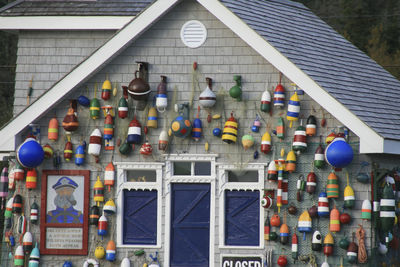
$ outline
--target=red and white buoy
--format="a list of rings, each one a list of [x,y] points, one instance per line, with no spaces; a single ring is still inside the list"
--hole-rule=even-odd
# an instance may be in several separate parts
[[[96,161],[97,163],[99,159],[98,158],[100,154],[101,150],[102,139],[102,135],[100,130],[96,128],[92,133],[90,136],[88,150],[88,154],[92,155],[95,157]]]
[[[23,235],[23,248],[25,255],[29,255],[31,252],[33,248],[33,238],[32,234],[28,231]]]
[[[108,190],[110,193],[111,187],[112,185],[113,187],[115,180],[115,168],[112,162],[111,162],[106,166],[105,170],[104,183],[105,186],[108,186]]]

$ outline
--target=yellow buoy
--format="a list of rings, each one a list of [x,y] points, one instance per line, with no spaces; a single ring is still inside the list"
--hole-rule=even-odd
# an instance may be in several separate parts
[[[296,156],[294,151],[292,150],[288,152],[286,160],[286,171],[290,173],[294,172],[296,168]]]

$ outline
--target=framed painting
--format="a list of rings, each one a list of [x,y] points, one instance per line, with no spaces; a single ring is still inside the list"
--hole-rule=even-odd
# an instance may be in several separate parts
[[[41,254],[68,255],[88,255],[88,229],[90,170],[44,170],[42,173],[40,231],[40,248]]]

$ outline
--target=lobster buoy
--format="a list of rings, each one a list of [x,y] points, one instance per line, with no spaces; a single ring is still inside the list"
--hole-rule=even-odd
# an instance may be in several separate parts
[[[94,254],[97,259],[103,259],[105,255],[105,250],[103,246],[97,246],[95,250],[95,253]]]
[[[303,233],[303,240],[305,240],[305,234],[312,231],[312,221],[310,216],[307,210],[305,210],[300,216],[298,220],[298,230]]]
[[[97,180],[94,185],[94,195],[93,199],[97,204],[98,207],[100,204],[100,202],[104,202],[104,186],[102,182],[101,181],[99,176],[97,176]]]
[[[123,261],[122,259],[120,267],[131,267],[130,262],[128,258],[123,258]]]
[[[292,252],[291,254],[293,259],[296,260],[297,260],[298,254],[298,238],[296,232],[294,232],[292,236],[291,252]]]
[[[318,214],[318,207],[315,205],[311,206],[311,207],[307,209],[309,213],[311,218],[316,218]]]
[[[38,223],[38,219],[39,207],[37,203],[35,202],[34,201],[30,208],[30,221],[32,224],[36,224]]]
[[[3,210],[5,200],[8,196],[8,180],[9,182],[8,175],[8,168],[6,167],[5,166],[2,170],[0,178],[0,190],[1,206]]]
[[[96,128],[97,129],[93,130],[92,134],[91,134],[89,139],[88,154],[93,156],[96,158],[96,162],[98,162],[98,156],[100,155],[101,149],[102,139],[102,135],[100,130]]]
[[[344,207],[350,209],[351,209],[354,207],[355,203],[355,196],[354,191],[350,185],[349,182],[349,177],[347,172],[347,185],[344,190]]]
[[[7,202],[5,211],[4,216],[7,219],[12,217],[12,213],[13,205],[14,198],[12,196]]]
[[[288,176],[287,172],[283,172],[282,189],[282,203],[283,205],[287,205],[288,203],[288,186],[289,188],[288,180]],[[278,172],[278,176],[279,178],[279,174]]]
[[[329,211],[329,204],[326,192],[322,192],[319,194],[318,203],[318,216],[321,217],[325,217],[329,216],[330,212]]]
[[[319,169],[323,168],[325,165],[324,149],[320,143],[315,152],[314,157],[314,166]]]
[[[333,131],[326,137],[325,142],[328,146],[336,137],[336,133]]]
[[[281,166],[279,166],[278,171],[278,177],[277,194],[277,201],[276,203],[278,208],[278,212],[280,212],[280,208],[282,207],[283,203],[283,172],[284,174],[283,167]]]
[[[111,215],[115,214],[116,210],[116,206],[114,201],[111,199],[109,199],[104,205],[103,210],[106,214]]]
[[[297,121],[299,116],[300,110],[300,101],[297,94],[297,91],[295,91],[293,95],[291,97],[288,104],[287,119],[289,122],[290,120],[290,128],[292,127],[293,121]]]
[[[329,174],[328,178],[326,190],[328,199],[329,198],[338,198],[339,196],[339,188],[338,179],[334,171],[333,171]]]
[[[285,255],[280,255],[277,261],[277,264],[281,267],[283,267],[287,265],[287,259]]]
[[[317,178],[314,172],[312,171],[308,173],[307,177],[306,188],[306,192],[310,194],[314,194],[316,190],[317,180]]]
[[[92,225],[96,225],[97,227],[100,216],[100,212],[98,206],[95,205],[91,207],[89,215],[89,224]]]
[[[345,213],[341,213],[339,217],[339,220],[341,224],[346,224],[350,223],[351,219],[351,216],[347,213],[343,212]]]
[[[372,207],[371,202],[367,199],[365,199],[362,204],[361,217],[362,219],[367,220],[371,220],[372,211]]]
[[[12,209],[12,213],[17,214],[21,214],[22,212],[23,203],[22,196],[20,194],[16,194],[13,198]]]
[[[166,130],[162,130],[159,136],[158,145],[158,149],[159,151],[164,153],[167,150],[169,141],[168,134]]]
[[[262,95],[261,98],[261,103],[260,110],[267,113],[271,111],[271,95],[269,91],[267,90],[265,90]]]
[[[353,158],[353,150],[351,147],[341,135],[340,135],[334,139],[327,147],[325,150],[325,158],[328,163],[332,166],[336,168],[342,168],[348,165],[352,162]]]
[[[53,141],[57,141],[58,139],[58,130],[59,124],[57,118],[53,117],[49,122],[48,129],[48,139]]]
[[[22,164],[18,161],[17,161],[14,168],[14,180],[17,181],[23,181],[25,174],[24,168],[23,168]]]
[[[267,179],[270,181],[276,181],[278,178],[278,174],[275,161],[273,160],[271,160],[268,166]]]
[[[238,101],[241,101],[242,92],[241,85],[241,76],[239,75],[234,75],[234,77],[233,78],[236,84],[232,87],[231,88],[229,91],[230,96]]]
[[[106,250],[106,260],[111,262],[115,261],[116,257],[116,246],[114,241],[112,240],[110,240],[107,245]]]
[[[296,195],[297,201],[300,202],[302,201],[302,195],[305,189],[305,181],[303,180],[304,176],[303,175],[299,175],[296,185],[297,192]]]
[[[24,265],[25,258],[24,255],[23,247],[22,245],[18,245],[15,251],[14,260],[14,266],[23,267]]]
[[[136,119],[136,115],[133,120],[130,122],[128,131],[127,142],[129,144],[139,144],[141,141],[141,126],[140,122]]]
[[[252,132],[257,132],[258,134],[261,124],[258,114],[257,113],[256,118],[253,123],[253,126],[251,128]]]
[[[271,137],[269,133],[267,132],[266,131],[262,137],[261,142],[261,152],[265,153],[263,154],[268,154],[271,150]]]
[[[392,187],[387,183],[386,183],[383,189],[382,196],[380,202],[380,215],[379,213],[380,221],[380,229],[384,232],[388,232],[393,229],[393,224],[394,226],[396,216],[395,211],[395,198]]]
[[[207,86],[205,90],[200,94],[199,99],[199,103],[201,107],[206,108],[210,108],[214,106],[216,102],[216,96],[214,92],[212,90],[212,79],[208,77],[206,79]]]
[[[101,98],[106,101],[110,99],[111,92],[112,88],[112,86],[111,82],[107,79],[103,82],[102,87],[102,89]]]
[[[104,123],[104,139],[107,140],[111,140],[113,138],[114,132],[114,121],[112,116],[110,115],[112,114],[107,114]]]
[[[158,127],[157,114],[157,109],[155,107],[151,107],[148,112],[147,123],[147,127],[150,128],[156,129]]]
[[[193,126],[191,135],[192,135],[193,140],[197,142],[198,141],[200,140],[202,133],[202,122],[199,117],[200,107],[199,105],[198,110],[196,117],[193,122]]]
[[[69,108],[67,113],[63,120],[62,125],[65,131],[69,134],[74,131],[78,129],[79,125],[78,119],[76,115],[75,116],[75,111],[73,108]]]
[[[213,129],[213,135],[217,137],[220,137],[222,133],[222,130],[218,127],[217,127]]]
[[[179,116],[178,116],[172,121],[171,126],[171,130],[173,135],[177,137],[184,138],[188,136],[191,132],[192,128],[192,125],[189,119],[189,103],[183,103],[185,104],[176,105],[176,109],[179,113]]]
[[[269,214],[268,212],[266,219],[264,223],[264,239],[268,241],[270,238],[270,233],[271,227],[269,218]]]
[[[231,113],[231,117],[227,120],[224,126],[222,137],[222,141],[229,144],[236,143],[238,130],[238,124],[236,120],[233,116],[233,113]]]
[[[252,136],[248,134],[242,137],[242,145],[245,150],[246,150],[253,146],[254,144],[254,140],[253,136]]]
[[[28,255],[30,254],[33,248],[33,237],[31,233],[29,232],[25,232],[25,234],[23,236],[23,249],[25,254]]]
[[[320,251],[322,248],[322,236],[320,232],[318,231],[314,231],[312,239],[312,250],[315,251]]]
[[[80,95],[77,100],[79,104],[85,107],[89,107],[90,105],[90,101],[86,96],[82,95]]]
[[[273,199],[272,201],[271,197],[265,195],[261,201],[261,206],[266,209],[272,208],[271,207],[273,203]]]
[[[35,246],[32,251],[29,258],[29,263],[28,267],[39,267],[40,259],[40,252],[36,242]]]
[[[297,128],[295,131],[294,136],[292,149],[298,153],[300,153],[306,151],[307,147],[306,135],[305,128],[301,125],[297,127]]]
[[[276,135],[280,140],[284,140],[285,137],[284,132],[284,122],[282,117],[278,117],[277,120],[276,131]]]
[[[100,115],[100,104],[99,100],[95,97],[94,98],[90,100],[90,105],[89,109],[90,113],[90,117],[94,120],[98,119]]]
[[[65,145],[63,153],[65,161],[69,162],[72,159],[73,149],[71,141],[71,138],[68,134],[67,137],[67,141]]]
[[[104,181],[104,185],[107,186],[108,186],[108,191],[110,191],[112,185],[113,187],[115,180],[115,168],[112,162],[111,162],[106,166],[105,170]]]
[[[75,163],[78,167],[79,166],[83,165],[85,160],[85,156],[86,142],[84,141],[76,148],[75,153]]]
[[[282,109],[284,105],[285,99],[285,90],[281,83],[279,81],[279,83],[276,87],[274,91],[274,98],[273,96],[274,103],[274,107],[278,107]]]
[[[119,101],[118,104],[118,117],[122,119],[126,118],[128,115],[128,104],[124,96],[122,96]]]
[[[285,245],[286,244],[288,243],[289,237],[289,229],[286,223],[283,223],[280,228],[280,240],[281,244]]]
[[[44,157],[47,159],[49,159],[53,157],[54,152],[52,147],[48,144],[47,144],[43,146],[44,153]]]
[[[350,243],[347,249],[347,261],[351,264],[353,264],[357,262],[358,248],[357,244],[354,242],[350,242]]]
[[[166,110],[167,106],[167,81],[167,77],[161,75],[161,81],[158,86],[157,88],[156,103],[157,110],[160,112],[164,112]]]
[[[153,150],[151,145],[147,139],[145,142],[145,143],[142,144],[140,150],[140,154],[146,156],[148,156],[152,154],[152,150]]]
[[[275,213],[271,218],[270,222],[271,226],[275,227],[279,227],[280,225],[280,219],[279,215]]]
[[[339,220],[340,215],[339,210],[335,207],[331,210],[330,215],[330,225],[329,230],[334,233],[339,232],[340,230],[340,218]]]
[[[317,124],[316,117],[312,115],[310,115],[307,120],[306,127],[306,135],[309,136],[314,136],[316,133],[316,128]]]
[[[326,236],[324,240],[324,247],[323,251],[326,256],[329,256],[333,254],[333,250],[334,240],[332,234],[329,232]]]
[[[108,221],[105,215],[104,214],[99,218],[98,225],[98,235],[103,237],[103,236],[107,235]]]
[[[41,145],[33,138],[28,138],[18,147],[17,152],[17,158],[23,167],[28,168],[34,168],[38,166],[43,162],[44,158],[44,151]]]
[[[99,267],[99,263],[94,259],[88,259],[84,262],[83,267]],[[66,266],[68,267],[72,267],[72,263],[70,266]]]
[[[26,188],[29,189],[35,189],[37,186],[37,173],[35,169],[33,168],[28,170],[26,176]]]
[[[330,267],[329,263],[326,261],[326,258],[325,260],[322,264],[321,267]],[[341,266],[342,266],[342,265],[341,264]]]
[[[286,171],[290,173],[294,172],[296,169],[296,156],[293,150],[292,150],[288,152],[286,160]]]

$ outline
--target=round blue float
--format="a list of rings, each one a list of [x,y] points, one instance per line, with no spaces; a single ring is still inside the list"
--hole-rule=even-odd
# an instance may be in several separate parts
[[[73,267],[72,263],[69,261],[65,261],[63,265],[63,267]]]
[[[83,106],[85,107],[89,107],[90,105],[90,100],[85,96],[82,95],[78,97],[78,103]]]
[[[332,166],[336,168],[342,168],[348,165],[352,162],[353,158],[353,150],[350,145],[346,142],[344,138],[338,137],[337,137],[329,144],[325,150],[325,158],[328,163]]]
[[[184,138],[190,134],[192,129],[192,125],[190,121],[186,118],[182,116],[177,116],[173,121],[171,125],[171,129],[173,134],[177,137],[179,137]]]
[[[213,135],[217,137],[220,137],[222,133],[221,129],[219,128],[214,128],[213,131]]]
[[[28,138],[18,147],[17,152],[17,158],[23,167],[28,168],[34,168],[40,165],[42,162],[44,158],[44,151],[41,145],[33,138]]]

